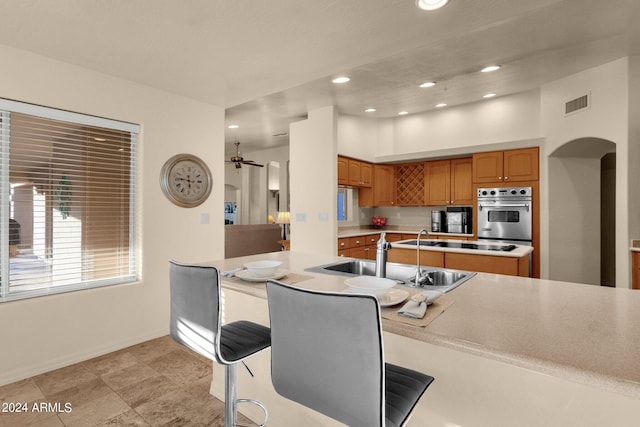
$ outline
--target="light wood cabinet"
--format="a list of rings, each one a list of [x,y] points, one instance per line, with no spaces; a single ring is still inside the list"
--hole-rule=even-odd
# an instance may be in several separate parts
[[[374,164],[373,167],[372,202],[373,206],[392,206],[395,204],[394,197],[394,165],[382,165]]]
[[[635,250],[632,254],[632,289],[640,289],[640,252],[635,252]]]
[[[473,204],[472,165],[472,158],[463,158],[457,159],[434,161],[427,162],[427,176],[426,180],[427,196],[427,205],[437,206],[452,205],[468,205]]]
[[[529,266],[528,255],[520,258],[483,255],[479,255],[449,252],[422,250],[420,252],[420,262],[421,266],[428,266],[461,270],[520,276],[529,276]],[[393,248],[388,251],[388,262],[416,265],[416,249]]]
[[[515,150],[509,150],[504,152],[504,181],[533,181],[539,179],[539,149],[537,148],[531,148]]]
[[[372,183],[372,164],[370,163],[344,157],[338,156],[337,162],[338,176],[338,185],[357,187],[371,187]]]
[[[363,259],[375,259],[376,253],[376,244],[380,234],[374,234],[372,235],[365,235],[349,237],[338,238],[338,256],[342,256]]]
[[[371,171],[371,164],[366,162],[361,161],[352,159],[348,159],[348,181],[349,185],[356,187],[371,187],[371,180],[372,176]]]
[[[337,164],[338,180],[338,185],[349,185],[349,176],[348,159],[338,156]]]
[[[529,277],[529,256],[517,258],[513,257],[505,257],[485,255],[478,255],[447,252],[445,255],[445,268],[490,273]]]
[[[530,148],[482,153],[477,153],[473,155],[473,183],[495,183],[525,181],[535,181],[539,179],[539,149],[536,147]]]
[[[395,165],[394,173],[395,175],[395,204],[399,206],[424,206],[426,199],[426,162],[421,162],[417,163],[406,163]]]
[[[404,264],[415,265],[417,260],[416,257],[416,250],[412,249],[397,248],[393,248],[388,251],[388,262],[392,262]],[[444,252],[428,251],[420,250],[420,265],[423,267],[427,266],[443,268],[444,266]]]

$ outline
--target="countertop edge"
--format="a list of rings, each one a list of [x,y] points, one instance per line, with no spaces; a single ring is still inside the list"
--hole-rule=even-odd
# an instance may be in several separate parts
[[[408,338],[493,360],[499,362],[584,385],[598,388],[640,400],[640,384],[631,381],[550,361],[497,350],[467,341],[451,338],[431,332],[426,329],[396,322],[386,319],[382,319],[384,331]],[[246,283],[222,277],[223,288],[266,300],[266,287],[264,283]]]
[[[633,398],[640,399],[640,384],[624,379],[576,368],[569,365],[564,365],[550,361],[502,351],[495,351],[490,348],[462,340],[454,339],[427,331],[420,331],[419,338],[414,334],[407,332],[406,326],[410,328],[419,328],[406,325],[398,326],[394,325],[391,320],[383,319],[383,327],[384,331],[420,341],[485,358],[543,374],[548,375],[587,386],[596,387]]]

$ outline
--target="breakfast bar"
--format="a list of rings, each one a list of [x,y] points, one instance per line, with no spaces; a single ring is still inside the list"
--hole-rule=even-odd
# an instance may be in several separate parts
[[[608,425],[625,426],[636,425],[640,412],[640,291],[485,273],[479,273],[443,296],[451,304],[427,326],[422,327],[382,317],[386,360],[435,376],[436,380],[420,402],[409,425],[421,426],[506,425],[530,426],[569,425],[592,426]],[[269,351],[265,351],[248,364],[255,377],[239,371],[239,397],[253,397],[269,406],[273,426],[332,426],[338,423],[279,397],[271,387]],[[286,274],[281,280],[303,288],[330,291],[348,291],[342,276],[318,273],[307,268],[339,261],[345,258],[296,252],[277,252],[210,262],[224,272],[240,268],[247,262],[268,259],[281,261]],[[264,282],[243,280],[237,277],[222,277],[225,321],[245,319],[268,325],[269,321]],[[215,364],[211,392],[218,397],[223,397],[224,375]],[[412,294],[420,291],[416,288],[396,285]]]

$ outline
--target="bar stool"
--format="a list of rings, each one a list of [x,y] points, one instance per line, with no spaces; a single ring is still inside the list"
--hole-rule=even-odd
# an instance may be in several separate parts
[[[267,281],[267,290],[271,327],[271,365],[272,383],[278,394],[352,427],[395,427],[405,425],[419,400],[434,378],[419,372],[384,362],[380,308],[376,298],[371,295],[315,291],[302,289],[276,281]]]
[[[270,329],[262,325],[243,320],[221,325],[220,288],[220,279],[219,270],[212,266],[185,265],[172,260],[169,262],[170,272],[170,333],[175,341],[216,362],[225,365],[225,406],[224,427],[233,427],[237,426],[237,404],[245,402],[256,404],[264,411],[265,417],[262,427],[266,425],[268,418],[268,412],[264,405],[252,399],[237,399],[237,364],[270,346]]]

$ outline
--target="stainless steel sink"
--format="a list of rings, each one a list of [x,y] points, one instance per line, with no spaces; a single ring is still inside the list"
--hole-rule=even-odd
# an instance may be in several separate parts
[[[422,266],[422,270],[428,277],[427,284],[421,286],[425,289],[437,289],[447,292],[455,288],[475,275],[477,273],[458,270],[446,269],[427,266]],[[375,261],[371,260],[353,259],[346,260],[305,269],[307,271],[333,275],[338,275],[346,277],[353,277],[362,275],[375,276]],[[388,262],[386,266],[386,277],[394,280],[403,285],[414,286],[414,281],[416,270],[416,266],[412,265],[393,263]]]

